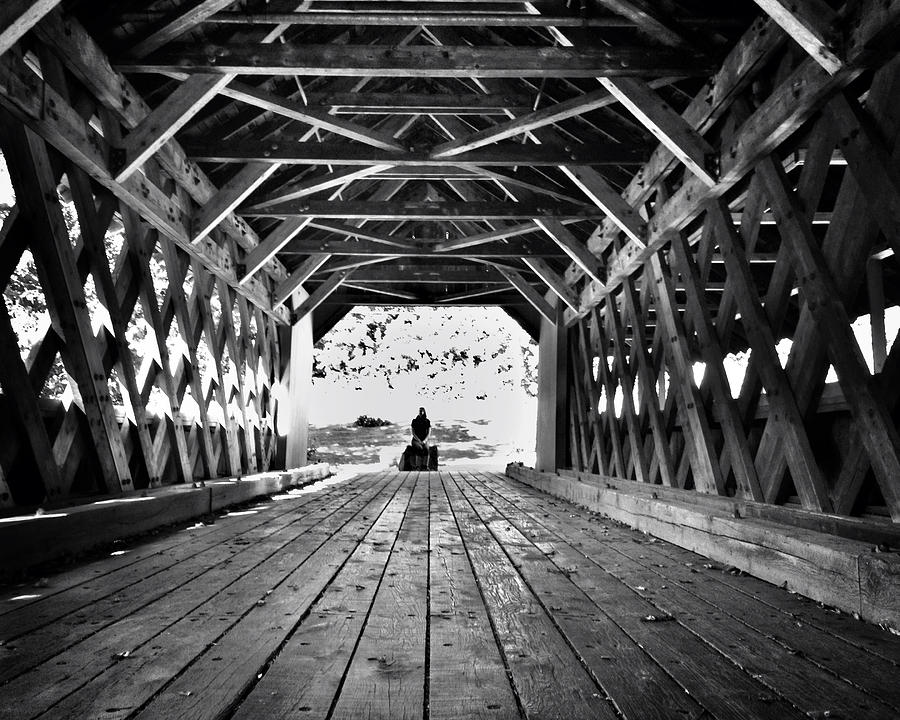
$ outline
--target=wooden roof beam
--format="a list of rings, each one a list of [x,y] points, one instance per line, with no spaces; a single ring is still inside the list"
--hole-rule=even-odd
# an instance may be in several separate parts
[[[464,114],[477,114],[481,115],[505,113],[508,108],[516,107],[522,108],[531,106],[533,99],[523,94],[480,95],[467,92],[456,94],[448,92],[442,94],[400,93],[379,92],[361,93],[314,92],[306,93],[309,107],[327,108],[336,113],[361,114],[368,113],[408,113],[447,114],[459,115]]]
[[[591,200],[600,209],[636,244],[645,245],[646,224],[636,211],[625,200],[621,195],[606,182],[602,176],[590,167],[582,166],[562,166],[561,169]]]
[[[245,284],[289,242],[309,224],[312,218],[289,218],[283,221],[252,250],[245,256],[243,268],[238,268],[239,280],[241,284]]]
[[[641,124],[663,144],[693,173],[711,187],[716,184],[716,174],[710,170],[710,165],[715,156],[715,151],[703,137],[680,115],[659,97],[647,84],[632,78],[616,78],[602,77],[598,79],[605,89],[619,100],[625,108],[635,116]]]
[[[352,238],[385,246],[385,249],[394,248],[410,250],[416,248],[406,238],[383,235],[361,227],[314,219],[310,223],[311,227],[339,234],[346,238]]]
[[[159,48],[206,20],[217,12],[232,4],[233,0],[194,0],[179,7],[158,27],[130,49],[130,54],[135,57],[142,57]]]
[[[136,171],[203,108],[232,78],[227,75],[195,75],[188,78],[174,91],[135,128],[126,136],[122,150],[124,160],[115,173],[115,180],[120,182]]]
[[[707,75],[716,69],[710,59],[694,51],[636,47],[601,48],[523,47],[418,46],[394,47],[374,45],[249,45],[242,43],[206,44],[170,45],[144,59],[120,59],[116,67],[127,72],[190,72],[254,75],[290,75],[374,77],[437,77],[460,78],[485,77],[550,77],[647,76],[651,77]]]
[[[297,136],[284,134],[270,139],[256,141],[246,140],[238,144],[230,144],[217,141],[185,143],[189,156],[196,161],[223,163],[268,162],[286,164],[317,165],[361,165],[384,164],[400,167],[445,167],[449,164],[458,167],[481,167],[556,166],[565,164],[586,165],[639,165],[646,159],[647,153],[641,148],[626,147],[610,143],[574,144],[569,148],[507,142],[477,149],[449,157],[437,157],[422,151],[399,152],[335,141],[315,144],[300,142]]]
[[[0,56],[8,50],[27,32],[59,4],[61,0],[5,0],[0,6]]]
[[[836,48],[838,36],[835,32],[836,12],[823,0],[753,0],[757,5],[768,15],[821,66],[830,74],[838,72],[844,64]]]
[[[339,288],[341,284],[353,274],[353,269],[335,271],[324,283],[320,284],[312,294],[305,300],[300,305],[292,314],[292,323],[298,322],[320,305],[334,292]]]
[[[192,238],[194,242],[204,237],[210,232],[236,208],[240,203],[273,174],[278,170],[279,165],[270,163],[248,163],[223,185],[215,195],[195,213],[193,221]]]
[[[587,249],[585,244],[580,241],[561,223],[554,218],[541,218],[535,217],[534,222],[544,230],[546,234],[558,244],[582,270],[586,274],[596,283],[604,284],[604,279],[599,272],[601,260]]]
[[[273,295],[273,305],[277,307],[282,305],[294,292],[298,288],[311,277],[320,268],[326,263],[331,256],[323,253],[309,256],[306,260],[293,271],[290,276],[283,281],[276,289]]]
[[[433,149],[432,156],[438,158],[447,158],[525,133],[543,126],[555,123],[615,103],[615,98],[607,89],[599,89],[518,117],[507,122],[438,146]]]
[[[657,10],[650,7],[642,0],[598,0],[599,4],[607,8],[612,12],[628,19],[637,27],[649,34],[665,45],[674,46],[681,46],[686,44],[684,39],[670,20],[660,17]]]
[[[543,296],[517,272],[500,266],[493,266],[524,298],[531,305],[546,319],[551,323],[555,325],[557,321],[557,316],[555,308],[549,304]]]
[[[369,293],[373,293],[413,301],[417,301],[421,298],[416,294],[393,289],[386,289],[373,287],[359,283],[352,283],[344,281],[343,286],[347,288],[363,291]]]
[[[604,216],[602,212],[592,207],[549,202],[540,204],[500,202],[470,202],[340,201],[323,201],[310,200],[281,203],[264,210],[256,210],[245,213],[250,216],[271,217],[308,217],[349,220],[448,220],[459,221],[463,220],[482,221],[497,219],[528,219],[539,218],[585,220],[597,220]]]
[[[286,185],[270,193],[266,197],[253,202],[248,209],[262,209],[283,202],[300,199],[324,190],[343,186],[356,180],[371,176],[392,168],[392,165],[373,165],[359,167],[353,166],[349,168],[327,173]],[[277,169],[280,165],[276,163],[259,163]]]
[[[550,289],[555,294],[572,310],[577,310],[578,299],[574,292],[566,284],[563,278],[555,271],[543,259],[532,257],[523,257],[522,260]]]
[[[321,252],[337,255],[374,255],[390,257],[426,257],[433,258],[438,254],[431,245],[410,245],[402,246],[400,242],[394,247],[367,240],[347,240],[347,236],[335,237],[295,238],[283,252],[292,255],[305,255]],[[457,250],[440,253],[441,257],[453,258],[468,257],[519,257],[523,259],[530,257],[545,257],[566,258],[565,253],[554,244],[541,238],[539,243],[527,240],[520,240],[502,243],[498,242],[484,243],[473,248]]]
[[[472,247],[479,245],[535,232],[540,228],[532,221],[514,226],[509,226],[483,233],[454,239],[438,243],[432,248],[437,252],[445,252]],[[562,224],[571,224],[575,220],[564,220]]]
[[[354,11],[351,16],[346,12],[324,12],[321,7],[304,12],[292,13],[259,13],[221,12],[209,18],[208,22],[221,24],[262,25],[278,23],[286,25],[326,25],[395,26],[414,25],[437,26],[466,26],[545,27],[549,26],[570,27],[586,27],[627,28],[634,27],[634,22],[613,16],[584,17],[519,13],[521,12],[497,13],[480,12],[469,14],[458,12],[426,12],[418,11],[396,12],[380,12]]]

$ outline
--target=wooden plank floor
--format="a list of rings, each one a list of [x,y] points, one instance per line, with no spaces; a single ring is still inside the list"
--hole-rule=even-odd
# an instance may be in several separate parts
[[[701,557],[636,532],[492,473],[373,473],[269,501],[206,526],[165,534],[29,584],[0,589],[0,718],[156,718],[268,720],[279,718],[685,718],[900,718],[900,638],[745,575],[732,574]]]

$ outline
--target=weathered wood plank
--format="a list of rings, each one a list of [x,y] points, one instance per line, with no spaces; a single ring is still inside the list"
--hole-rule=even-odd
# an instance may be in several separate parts
[[[339,696],[329,717],[336,718],[381,717],[416,718],[423,714],[425,705],[425,683],[427,658],[426,627],[428,619],[428,585],[429,579],[428,530],[429,524],[428,489],[430,473],[411,473],[410,478],[413,487],[407,510],[367,617],[364,629],[343,678]]]
[[[429,648],[428,707],[429,717],[438,720],[450,720],[458,718],[484,718],[511,719],[520,717],[512,687],[471,566],[466,555],[461,536],[442,482],[432,476],[430,491],[430,515]]]
[[[607,525],[602,532],[579,510],[574,515],[581,520],[574,529],[568,515],[504,486],[497,489],[504,498],[503,512],[526,533],[551,530],[577,552],[566,551],[563,543],[553,543],[561,562],[575,561],[578,555],[598,565],[655,606],[654,612],[688,628],[740,667],[751,668],[752,676],[761,680],[779,695],[806,713],[836,712],[859,713],[886,718],[896,711],[888,706],[896,701],[896,692],[880,690],[878,680],[862,680],[862,674],[844,666],[845,653],[855,657],[860,668],[872,666],[874,658],[844,645],[825,634],[804,629],[787,613],[774,613],[768,608],[760,608],[745,595],[722,588],[715,581],[704,590],[699,589],[693,565],[703,568],[703,558],[652,540],[645,547],[635,546],[636,538],[621,537],[625,542],[612,541],[614,561],[609,558],[610,541],[623,531]],[[579,572],[570,575],[579,585],[583,577],[583,562],[577,562]],[[871,694],[864,694],[854,687],[861,679]],[[690,558],[689,563],[669,561],[673,554],[681,558]],[[766,657],[765,668],[758,666],[752,658]],[[834,670],[845,682],[841,682],[831,674]],[[768,695],[762,704],[775,699]],[[822,670],[823,663],[830,672]]]
[[[479,583],[496,635],[506,657],[513,684],[526,714],[554,717],[563,706],[569,718],[614,718],[615,711],[553,624],[546,610],[494,538],[488,532],[477,515],[462,494],[451,476],[443,481],[469,558]]]
[[[132,662],[114,662],[91,684],[54,707],[56,712],[76,714],[118,708],[112,717],[175,717],[218,718],[256,679],[260,671],[289,632],[293,623],[282,623],[285,615],[299,617],[307,611],[316,597],[374,523],[393,493],[379,494],[376,490],[305,526],[300,534],[274,536],[275,546],[248,549],[249,554],[263,551],[257,562],[228,569],[233,562],[223,566],[233,579],[215,593],[198,587],[200,603],[184,604],[175,615],[160,608],[133,622],[133,633],[148,633],[151,637],[134,646]],[[277,616],[281,630],[270,627]]]
[[[390,503],[294,632],[263,676],[239,706],[234,716],[236,720],[261,717],[280,718],[294,717],[301,712],[309,718],[324,718],[337,697],[352,658],[359,653],[357,644],[369,618],[376,595],[386,578],[386,568],[397,542],[399,529],[410,509],[411,487],[416,479],[408,476],[405,480],[407,487],[394,495]]]
[[[8,50],[27,32],[58,5],[61,0],[8,0],[0,9],[0,56]]]
[[[317,75],[367,77],[484,77],[488,78],[545,77],[653,76],[703,75],[712,70],[710,61],[693,51],[654,48],[652,54],[640,47],[594,48],[507,48],[452,46],[435,47],[431,46],[386,47],[358,45],[277,45],[253,46],[226,44],[205,44],[202,49],[194,46],[172,45],[143,59],[120,60],[116,67],[128,72],[146,72],[193,71],[253,75]]]

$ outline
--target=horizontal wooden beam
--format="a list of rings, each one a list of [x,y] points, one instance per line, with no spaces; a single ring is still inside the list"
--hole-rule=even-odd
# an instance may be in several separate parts
[[[283,24],[288,25],[328,25],[387,26],[392,27],[408,25],[489,27],[493,26],[516,27],[604,27],[609,28],[634,27],[634,23],[621,17],[611,16],[583,17],[575,16],[513,13],[498,13],[480,12],[468,14],[461,12],[446,13],[414,11],[388,12],[369,12],[361,10],[353,11],[352,16],[346,12],[327,12],[319,8],[305,12],[291,13],[259,13],[221,12],[208,19],[209,23],[251,25]]]
[[[559,220],[566,219],[589,219],[598,220],[605,215],[595,207],[548,202],[539,204],[500,202],[414,202],[394,201],[380,202],[358,201],[321,201],[307,200],[281,203],[265,209],[249,211],[245,214],[249,216],[272,217],[308,217],[351,220],[464,220],[480,221],[495,219],[527,219],[547,217]]]
[[[648,148],[626,147],[609,143],[573,144],[567,149],[534,144],[524,145],[512,142],[497,144],[445,158],[435,156],[427,152],[390,152],[376,148],[337,142],[301,143],[293,136],[284,136],[262,141],[244,141],[235,145],[219,141],[186,143],[186,153],[196,161],[223,163],[269,162],[285,164],[318,165],[369,165],[376,164],[396,166],[443,167],[450,165],[459,167],[490,166],[516,167],[524,165],[539,166],[555,166],[567,164],[586,165],[633,165],[642,163],[648,156]]]
[[[478,284],[507,285],[507,280],[496,272],[495,264],[479,263],[461,263],[450,265],[442,263],[408,261],[377,264],[373,262],[366,267],[355,266],[359,268],[354,275],[354,281],[376,284],[389,284],[393,286],[407,289],[417,285],[459,285]],[[323,268],[320,272],[328,272],[330,268]]]
[[[527,47],[413,46],[277,44],[261,45],[203,43],[170,45],[144,59],[121,59],[116,67],[129,72],[176,72],[181,71],[251,75],[289,75],[375,77],[433,77],[466,78],[476,77],[539,78],[547,77],[592,78],[600,76],[702,76],[714,71],[716,66],[710,59],[694,51],[641,47],[593,48]]]
[[[391,247],[379,242],[332,237],[330,238],[296,238],[282,251],[284,255],[307,255],[320,252],[335,255],[373,255],[389,257],[438,257],[454,258],[477,257],[541,257],[566,258],[566,254],[554,244],[546,240],[537,241],[522,239],[516,239],[503,242],[491,242],[447,252],[436,252],[434,245],[414,245],[411,239],[407,247]]]
[[[421,299],[417,294],[394,289],[388,289],[376,287],[372,287],[358,283],[353,283],[344,281],[343,286],[347,288],[359,290],[365,292],[413,301]]]
[[[523,94],[425,93],[401,92],[341,93],[309,92],[306,97],[310,107],[317,107],[327,111],[352,114],[382,113],[403,114],[412,113],[443,114],[490,114],[505,113],[509,108],[530,107],[534,99]]]

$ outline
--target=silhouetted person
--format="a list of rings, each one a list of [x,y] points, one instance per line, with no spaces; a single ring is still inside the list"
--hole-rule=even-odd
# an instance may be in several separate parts
[[[424,407],[420,407],[418,415],[412,420],[411,427],[413,435],[412,442],[413,448],[426,454],[428,445],[426,441],[430,433],[431,424],[428,418]]]

